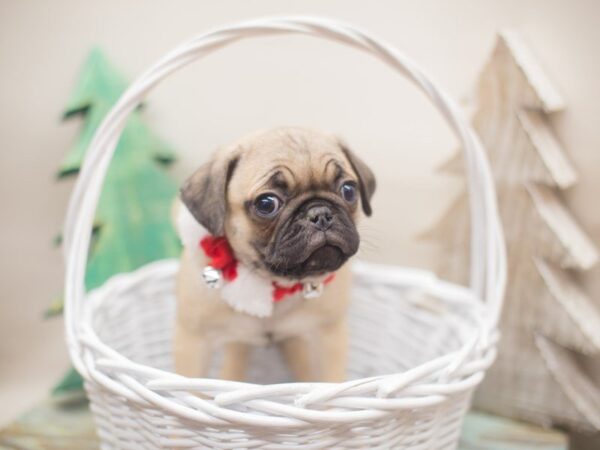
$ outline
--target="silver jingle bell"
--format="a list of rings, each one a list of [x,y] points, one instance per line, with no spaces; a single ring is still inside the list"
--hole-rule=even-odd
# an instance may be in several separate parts
[[[323,289],[323,283],[313,283],[307,282],[303,284],[303,297],[306,299],[312,299],[320,297],[322,293]]]
[[[202,277],[207,286],[212,289],[216,289],[222,286],[222,275],[221,271],[211,266],[206,266],[202,272]]]

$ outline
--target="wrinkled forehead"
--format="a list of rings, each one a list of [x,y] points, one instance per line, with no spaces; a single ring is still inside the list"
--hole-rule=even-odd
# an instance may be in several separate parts
[[[341,177],[353,175],[353,171],[338,142],[335,138],[318,134],[286,133],[272,133],[242,144],[243,151],[239,159],[236,173],[231,181],[230,190],[234,192],[240,190],[245,196],[264,189],[276,189],[293,193],[330,188],[331,184]]]

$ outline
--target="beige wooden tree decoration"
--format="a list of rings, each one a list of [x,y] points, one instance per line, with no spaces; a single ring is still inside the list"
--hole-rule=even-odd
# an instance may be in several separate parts
[[[509,266],[509,278],[501,326],[502,339],[497,360],[476,395],[475,404],[478,408],[502,415],[524,419],[547,425],[561,425],[581,430],[600,430],[600,381],[586,371],[586,358],[600,358],[600,307],[579,288],[577,273],[591,268],[599,260],[596,248],[561,201],[560,192],[577,183],[577,175],[551,129],[546,117],[564,108],[564,102],[517,35],[512,32],[502,32],[478,82],[473,122],[488,152],[497,187],[500,212],[506,235]],[[466,196],[463,192],[427,236],[438,240],[447,251],[439,272],[441,276],[464,282],[468,275],[468,220]],[[463,171],[456,156],[442,167],[442,171],[456,174]]]

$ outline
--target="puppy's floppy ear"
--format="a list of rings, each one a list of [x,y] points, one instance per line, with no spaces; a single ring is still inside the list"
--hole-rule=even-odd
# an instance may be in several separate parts
[[[359,179],[359,186],[362,206],[364,213],[369,217],[372,213],[372,209],[370,203],[371,199],[376,187],[376,182],[374,174],[369,167],[348,148],[346,144],[340,141],[340,147],[356,173]]]
[[[239,158],[235,157],[227,159],[216,158],[202,166],[185,181],[180,191],[181,200],[186,206],[197,221],[207,229],[214,236],[224,236],[224,226],[227,209],[227,187],[235,169]]]

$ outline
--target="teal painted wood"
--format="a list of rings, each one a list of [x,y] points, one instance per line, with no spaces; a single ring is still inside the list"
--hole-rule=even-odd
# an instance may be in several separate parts
[[[141,121],[140,112],[136,110],[130,117],[115,151],[115,155],[108,171],[96,212],[96,226],[86,274],[86,286],[88,290],[99,286],[112,276],[118,273],[131,271],[149,262],[179,255],[180,246],[170,220],[170,209],[177,190],[175,182],[163,171],[164,167],[175,160],[174,152]],[[73,148],[66,156],[59,170],[59,177],[77,174],[95,130],[120,96],[128,84],[99,49],[93,49],[85,63],[77,84],[65,111],[65,119],[80,115],[84,121],[82,130]]]
[[[49,398],[27,412],[0,431],[0,450],[97,450],[99,446],[92,415],[86,400],[80,397],[79,401],[59,404]]]
[[[466,417],[463,425],[463,429],[459,445],[459,450],[568,450],[568,436],[560,431],[552,429],[547,429],[514,420],[477,412],[470,412]]]
[[[179,256],[180,244],[172,225],[170,210],[177,191],[177,185],[163,170],[176,159],[171,148],[159,138],[143,123],[139,110],[131,114],[118,144],[106,177],[96,213],[94,233],[85,279],[87,290],[98,287],[115,274],[132,271],[152,261]],[[62,163],[58,173],[59,178],[77,175],[90,142],[98,126],[126,88],[128,83],[110,63],[99,49],[93,49],[89,55],[83,67],[79,79],[65,110],[64,118],[82,117],[83,127],[75,144]],[[72,370],[54,390],[59,393],[82,388],[81,378]]]

